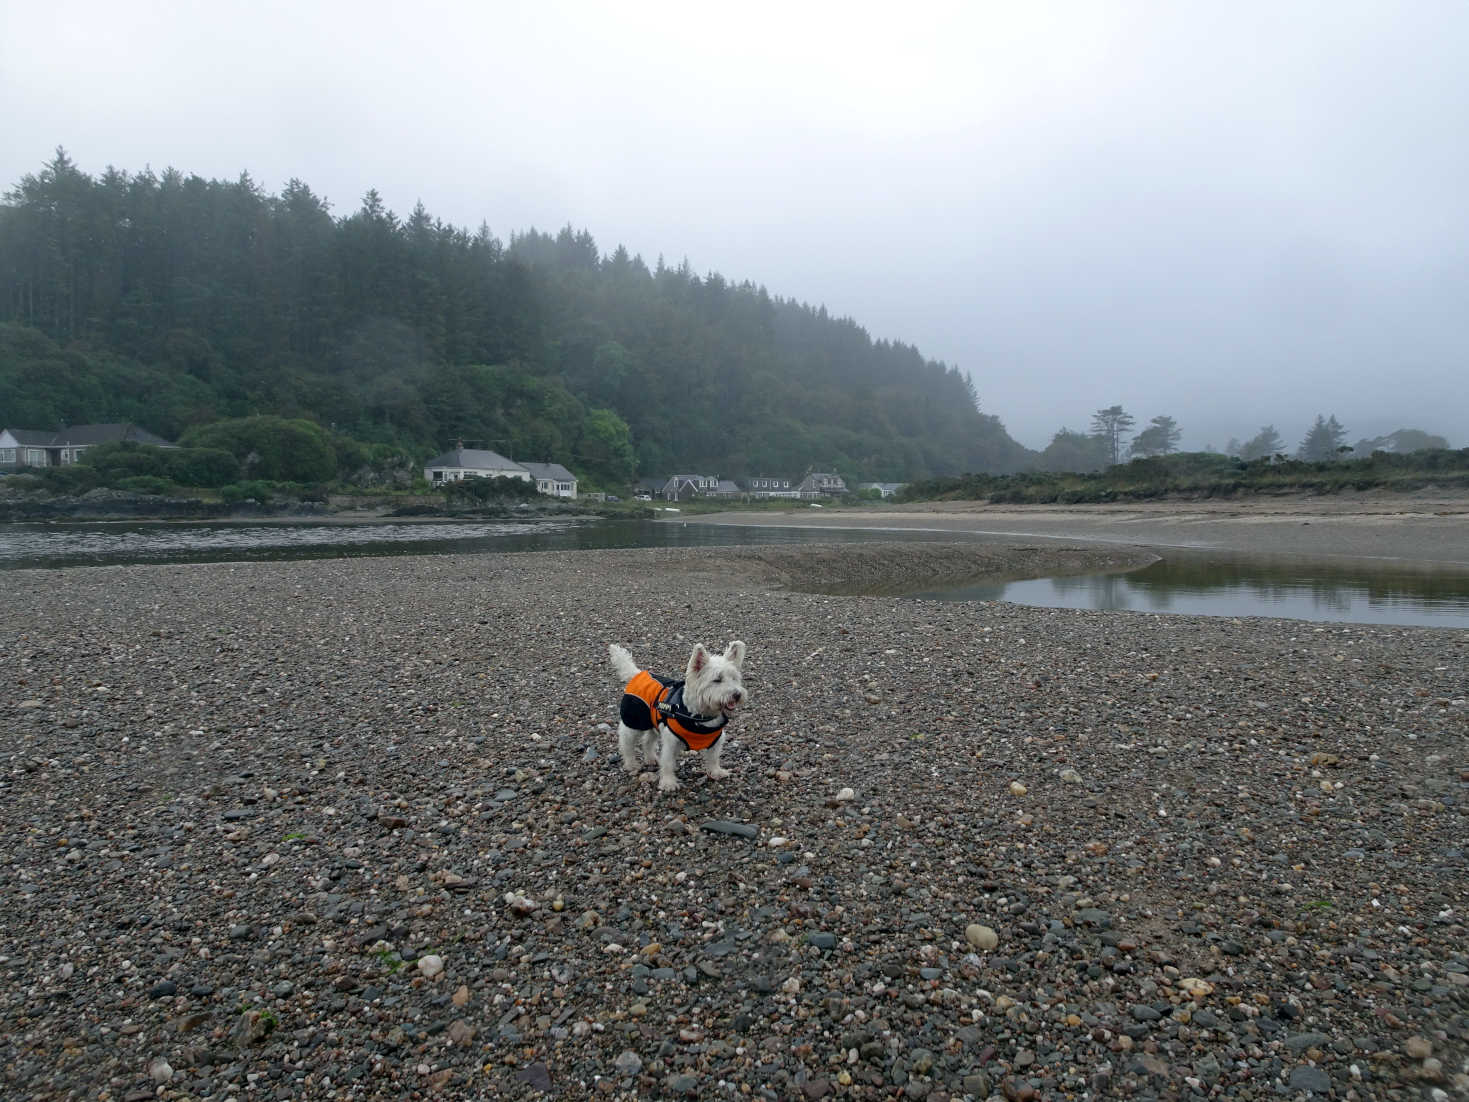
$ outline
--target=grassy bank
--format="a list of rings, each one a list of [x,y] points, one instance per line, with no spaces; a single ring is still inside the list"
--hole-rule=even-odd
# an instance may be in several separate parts
[[[1092,473],[1031,472],[1009,475],[972,474],[914,482],[903,494],[902,501],[976,500],[999,504],[1081,504],[1180,497],[1193,498],[1355,491],[1411,492],[1429,487],[1469,489],[1469,449],[1443,449],[1397,455],[1377,451],[1367,458],[1322,462],[1270,459],[1247,461],[1214,453],[1187,453],[1136,460]]]

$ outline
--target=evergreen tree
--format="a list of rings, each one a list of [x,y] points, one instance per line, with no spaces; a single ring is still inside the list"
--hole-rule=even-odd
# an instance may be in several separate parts
[[[1341,457],[1346,431],[1337,421],[1333,414],[1329,419],[1318,414],[1316,420],[1299,447],[1297,453],[1299,459],[1318,462],[1335,460]]]
[[[1135,437],[1129,449],[1129,454],[1133,456],[1155,456],[1169,454],[1177,450],[1182,435],[1173,418],[1165,416],[1157,416],[1152,419],[1149,426]]]
[[[1109,463],[1109,453],[1106,440],[1098,434],[1085,434],[1064,428],[1057,431],[1048,445],[1040,454],[1038,462],[1039,469],[1054,472],[1084,473],[1101,470]]]
[[[1120,461],[1121,437],[1132,428],[1136,420],[1118,404],[1098,411],[1093,416],[1091,426],[1093,434],[1099,437],[1106,443],[1109,462],[1115,464]]]
[[[372,189],[345,218],[299,179],[270,196],[246,173],[233,180],[208,180],[171,168],[134,174],[112,168],[93,179],[60,148],[40,173],[26,176],[0,203],[0,406],[19,428],[128,419],[174,439],[193,426],[265,415],[332,426],[366,444],[406,448],[426,457],[466,434],[517,458],[557,460],[607,479],[623,477],[631,446],[644,473],[713,468],[723,475],[788,474],[836,462],[847,477],[892,480],[1027,467],[1035,457],[1010,438],[998,418],[980,411],[972,378],[899,342],[874,340],[854,320],[689,266],[648,265],[619,248],[604,258],[590,233],[567,225],[554,235],[529,230],[504,245],[483,224],[473,233],[440,222],[420,203],[401,221]]]
[[[1239,447],[1238,454],[1241,459],[1248,461],[1271,457],[1283,453],[1285,444],[1273,425],[1264,425],[1256,435]]]

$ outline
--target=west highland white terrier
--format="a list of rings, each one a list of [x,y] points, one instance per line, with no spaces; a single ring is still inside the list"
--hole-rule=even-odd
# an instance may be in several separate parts
[[[677,759],[684,749],[698,750],[707,776],[718,781],[731,775],[720,764],[723,728],[747,696],[742,684],[742,665],[746,650],[744,642],[732,641],[721,655],[714,655],[701,644],[694,646],[681,681],[642,671],[627,650],[616,644],[608,644],[612,667],[625,687],[620,703],[619,750],[626,772],[637,773],[644,761],[658,766],[659,790],[670,793],[680,787],[676,774]]]

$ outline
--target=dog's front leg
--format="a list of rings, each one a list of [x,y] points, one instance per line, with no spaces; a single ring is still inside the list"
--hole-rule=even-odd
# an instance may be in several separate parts
[[[661,741],[659,751],[659,790],[665,792],[672,792],[678,789],[679,782],[676,776],[676,767],[682,744],[677,738],[665,729],[661,729]]]
[[[721,767],[720,761],[722,738],[714,742],[711,746],[700,751],[702,762],[706,773],[709,778],[715,780],[722,780],[731,776],[730,771]]]

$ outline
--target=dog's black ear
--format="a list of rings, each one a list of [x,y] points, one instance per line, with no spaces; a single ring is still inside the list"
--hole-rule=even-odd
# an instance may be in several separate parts
[[[742,641],[736,640],[729,643],[724,652],[723,658],[733,664],[737,669],[742,668],[743,661],[746,651],[746,646]]]

